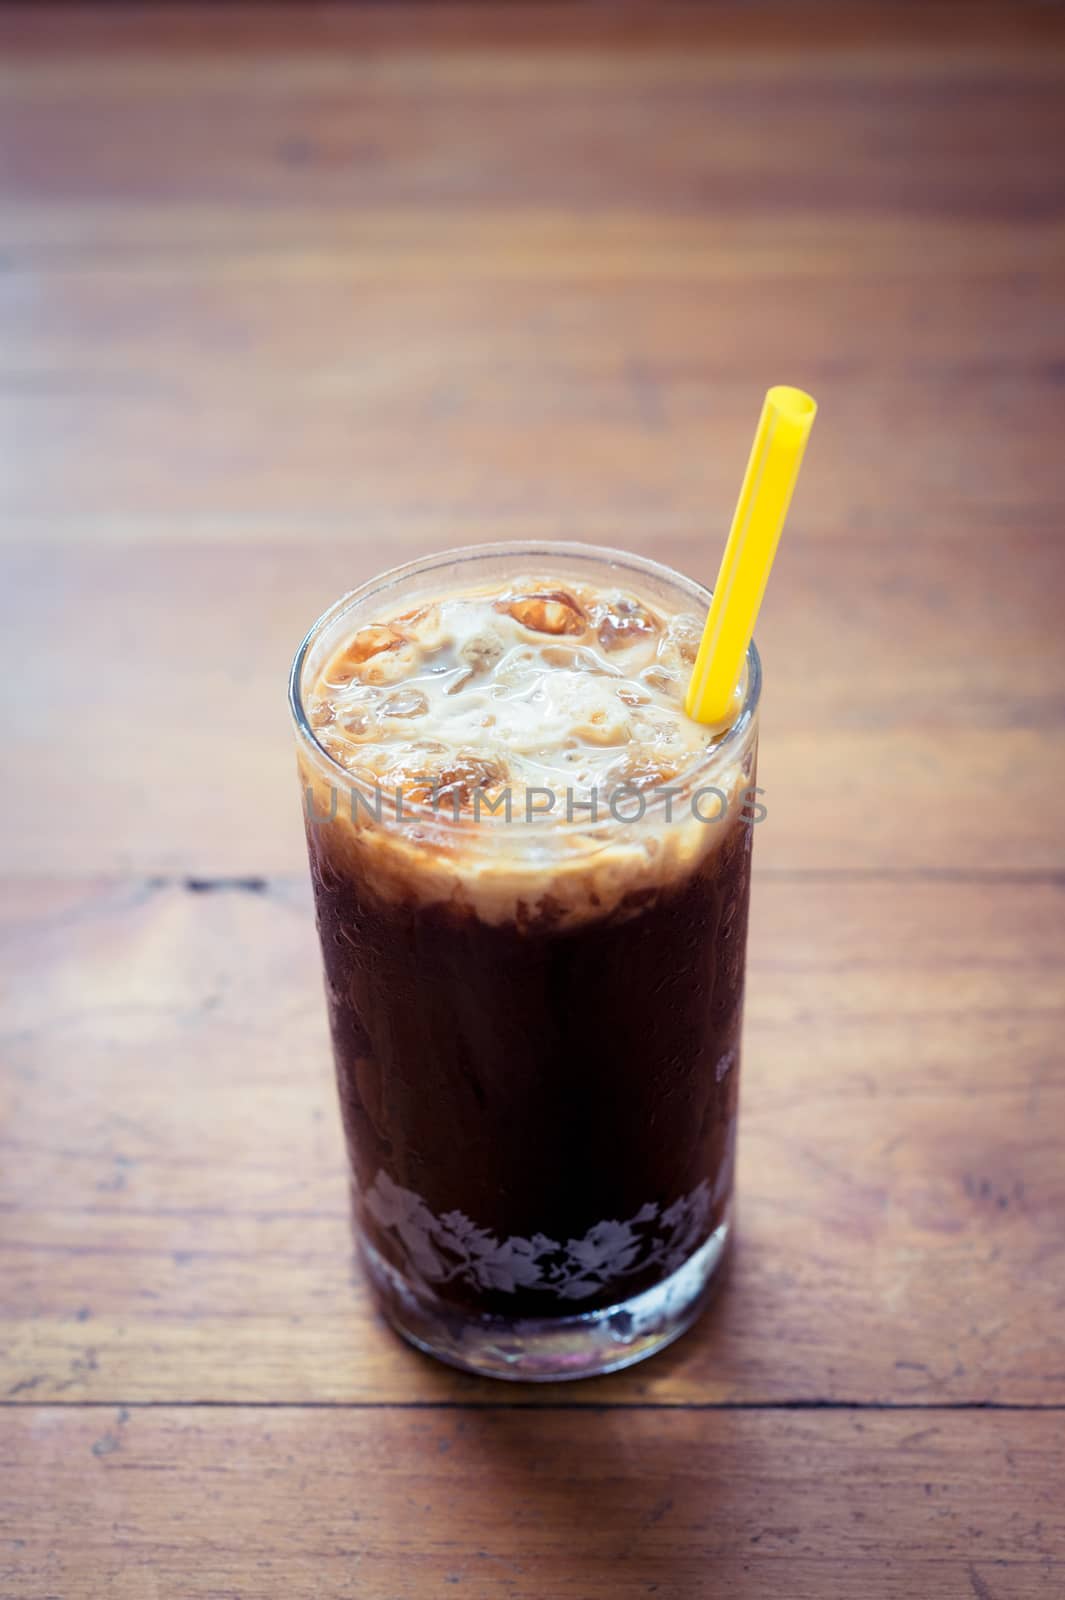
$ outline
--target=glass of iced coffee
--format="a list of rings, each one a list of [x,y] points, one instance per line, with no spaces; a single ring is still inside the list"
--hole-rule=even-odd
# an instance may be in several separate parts
[[[728,1239],[733,1170],[754,790],[760,667],[752,644],[729,726],[712,730],[687,718],[683,700],[710,596],[703,587],[652,561],[606,549],[563,544],[484,546],[449,552],[392,571],[339,600],[311,629],[292,665],[291,702],[358,1245],[386,1317],[415,1346],[475,1373],[545,1380],[604,1372],[643,1358],[678,1336],[699,1314]]]

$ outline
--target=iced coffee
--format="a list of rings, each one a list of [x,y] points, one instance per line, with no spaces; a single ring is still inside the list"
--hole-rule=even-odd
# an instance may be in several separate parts
[[[357,1234],[370,1277],[388,1317],[413,1343],[468,1369],[523,1379],[582,1375],[638,1360],[680,1333],[698,1313],[727,1238],[732,1184],[754,792],[758,663],[752,647],[731,726],[712,730],[687,718],[683,700],[709,597],[700,587],[651,562],[589,547],[559,545],[465,550],[400,569],[342,600],[312,629],[293,666],[292,693],[307,834]]]

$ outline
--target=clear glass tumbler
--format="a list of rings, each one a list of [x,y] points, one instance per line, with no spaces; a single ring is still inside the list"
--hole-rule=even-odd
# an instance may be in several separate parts
[[[413,818],[388,794],[361,786],[316,743],[306,700],[324,661],[355,630],[449,593],[536,570],[561,583],[629,589],[663,610],[706,614],[707,590],[653,561],[601,548],[555,543],[485,546],[447,552],[386,573],[338,601],[311,629],[292,664],[290,695],[341,1108],[350,1161],[356,1235],[369,1277],[388,1319],[412,1344],[466,1370],[513,1379],[556,1379],[605,1372],[643,1359],[684,1332],[701,1310],[728,1235],[734,1159],[760,677],[758,653],[750,647],[742,702],[733,726],[682,779],[591,815],[473,818],[423,806]]]

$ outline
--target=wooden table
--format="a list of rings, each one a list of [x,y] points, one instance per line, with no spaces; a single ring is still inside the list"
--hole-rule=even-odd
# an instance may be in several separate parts
[[[0,18],[5,715],[0,1395],[0,1596],[30,1597],[521,1597],[1054,1600],[1065,1592],[1065,986],[1063,426],[1065,343],[1065,19],[1053,8],[724,6],[710,8],[6,9]],[[467,1379],[409,1352],[380,1325],[351,1261],[343,1167],[282,687],[295,641],[327,601],[385,564],[458,541],[564,535],[632,547],[709,578],[718,558],[763,387],[777,380],[810,386],[823,409],[760,631],[768,675],[762,769],[770,815],[757,840],[740,1167],[740,1236],[725,1294],[698,1330],[648,1366],[584,1385],[525,1391]]]

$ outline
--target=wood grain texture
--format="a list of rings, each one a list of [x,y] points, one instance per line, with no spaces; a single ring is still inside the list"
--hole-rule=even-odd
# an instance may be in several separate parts
[[[1063,395],[1065,324],[1065,18],[1050,5],[726,4],[582,6],[6,6],[0,9],[0,627],[6,654],[0,859],[0,1596],[404,1599],[442,1594],[912,1600],[1053,1600],[1062,1590],[1061,1415],[1065,1399],[1065,988]],[[698,1330],[649,1365],[593,1384],[513,1398],[407,1352],[379,1325],[352,1261],[345,1184],[282,689],[295,641],[335,595],[389,562],[459,542],[570,537],[625,546],[710,576],[764,386],[781,380],[812,388],[822,413],[759,632],[768,674],[760,770],[770,814],[757,839],[739,1178],[739,1236],[723,1294]]]
[[[404,1351],[378,1323],[352,1259],[343,1164],[308,896],[301,885],[190,891],[179,884],[11,884],[3,934],[10,994],[9,1083],[1,1188],[9,1307],[0,1329],[9,1399],[389,1400],[498,1393]],[[739,1241],[722,1301],[697,1332],[651,1364],[594,1385],[596,1401],[804,1401],[1065,1403],[1063,1168],[1065,1073],[1060,1054],[1065,885],[798,880],[768,876],[755,884],[739,1173]]]
[[[614,17],[507,9],[508,14],[330,12],[312,30],[236,12],[132,27],[121,14],[0,17],[10,45],[0,115],[5,207],[3,391],[15,404],[7,502],[19,531],[180,520],[183,535],[319,525],[357,541],[353,528],[429,524],[430,536],[589,532],[643,545],[667,531],[720,528],[728,518],[761,389],[787,371],[811,384],[829,418],[805,477],[797,525],[848,536],[870,526],[897,536],[1014,525],[1055,527],[1063,473],[1052,430],[1065,338],[1065,231],[1057,150],[1065,139],[1065,28],[1049,8],[911,10],[806,8],[801,31],[786,9],[727,7]]]
[[[1054,1600],[1062,1588],[1063,1512],[1055,1486],[1065,1468],[1059,1418],[973,1413],[922,1418],[909,1414],[532,1411],[496,1407],[485,1411],[66,1411],[26,1408],[0,1415],[0,1488],[17,1537],[0,1540],[0,1582],[12,1600],[60,1593],[68,1600],[178,1594],[191,1600],[284,1595],[386,1596],[402,1600],[457,1593],[517,1600],[596,1600],[655,1594],[666,1600],[753,1600],[784,1593],[792,1600],[913,1600],[914,1595],[974,1600]]]

